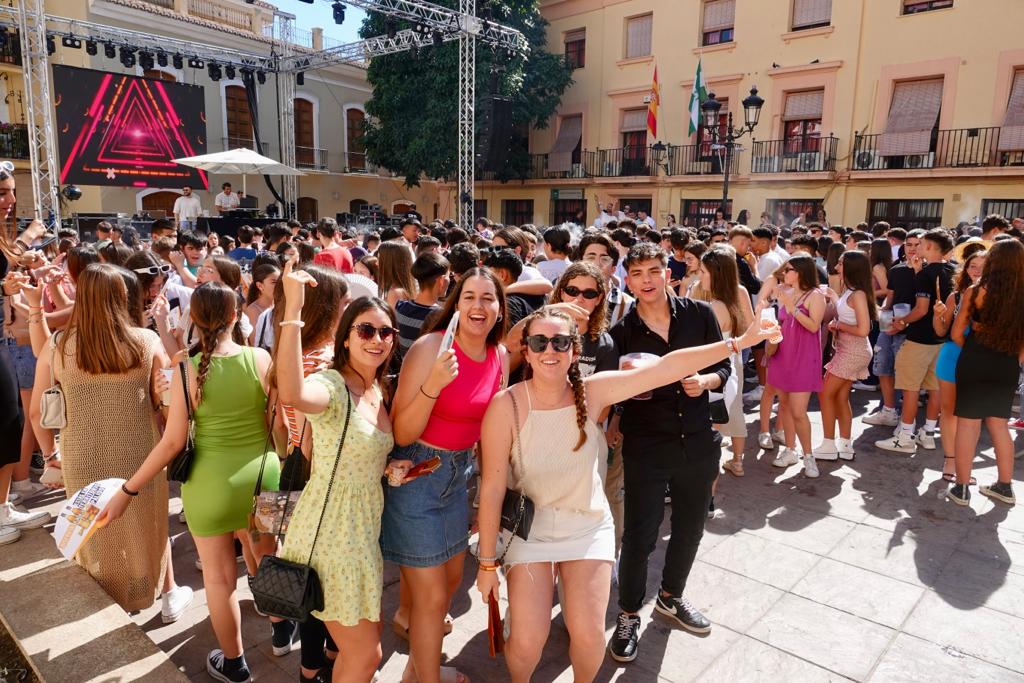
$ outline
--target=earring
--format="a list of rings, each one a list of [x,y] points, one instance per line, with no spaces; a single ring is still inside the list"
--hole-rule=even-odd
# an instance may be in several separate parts
[[[502,315],[498,315],[496,318],[496,322],[499,322],[503,320],[503,316]]]

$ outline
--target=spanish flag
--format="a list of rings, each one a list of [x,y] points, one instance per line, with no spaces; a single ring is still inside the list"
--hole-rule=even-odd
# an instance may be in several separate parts
[[[655,65],[652,87],[650,93],[649,98],[647,120],[648,136],[650,140],[657,140],[657,123],[658,109],[660,102],[660,86],[658,78],[657,66]]]

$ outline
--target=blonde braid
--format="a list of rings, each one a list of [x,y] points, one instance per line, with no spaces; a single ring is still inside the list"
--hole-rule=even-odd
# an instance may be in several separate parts
[[[587,440],[587,435],[585,430],[587,418],[587,414],[584,383],[579,368],[578,360],[574,360],[569,369],[568,376],[573,392],[576,411],[576,422],[579,429],[579,439],[573,450],[578,451]]]

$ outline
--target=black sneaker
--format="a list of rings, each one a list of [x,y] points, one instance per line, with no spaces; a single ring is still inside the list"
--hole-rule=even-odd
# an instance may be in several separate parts
[[[983,486],[978,489],[981,494],[1000,501],[1010,505],[1015,505],[1016,501],[1010,483],[997,482],[989,486]]]
[[[638,652],[638,643],[641,620],[638,615],[630,615],[620,612],[617,618],[617,626],[608,647],[610,656],[618,662],[630,662],[636,659]]]
[[[684,628],[694,633],[703,634],[710,632],[712,623],[684,597],[665,596],[660,591],[655,603],[655,610],[673,620]]]
[[[714,500],[713,496],[710,501],[707,513],[707,518],[712,519],[715,517],[716,509]]]
[[[965,506],[969,505],[971,493],[967,484],[955,484],[947,490],[946,495],[947,498],[958,505]]]
[[[292,651],[295,640],[298,634],[298,626],[295,622],[288,620],[271,623],[273,633],[272,638],[272,650],[274,655],[279,657],[287,655]]]
[[[306,677],[300,670],[300,677],[299,679],[300,683],[331,683],[332,675],[331,669],[325,667],[318,670],[316,674],[312,677]]]
[[[210,651],[207,661],[207,672],[214,679],[228,683],[246,683],[251,680],[251,674],[243,656],[233,660],[228,660],[220,648]]]
[[[45,461],[41,452],[34,452],[31,457],[30,466],[30,470],[33,474],[42,475],[45,469]]]

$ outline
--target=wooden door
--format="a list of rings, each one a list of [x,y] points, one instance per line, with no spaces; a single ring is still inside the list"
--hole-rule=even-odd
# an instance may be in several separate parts
[[[297,201],[297,208],[298,220],[304,224],[317,222],[319,218],[318,211],[318,200],[311,197],[299,197]]]
[[[365,155],[365,147],[362,140],[365,116],[363,112],[357,109],[350,109],[346,112],[347,144],[347,165],[350,170],[364,170],[366,166]]]
[[[181,194],[173,191],[161,191],[147,195],[142,198],[142,210],[151,212],[156,211],[165,211],[167,217],[173,217],[173,206],[175,201]]]
[[[314,144],[315,140],[314,129],[313,102],[297,97],[294,101],[294,121],[296,156],[296,164],[303,166],[310,167],[314,166],[315,156]]]

